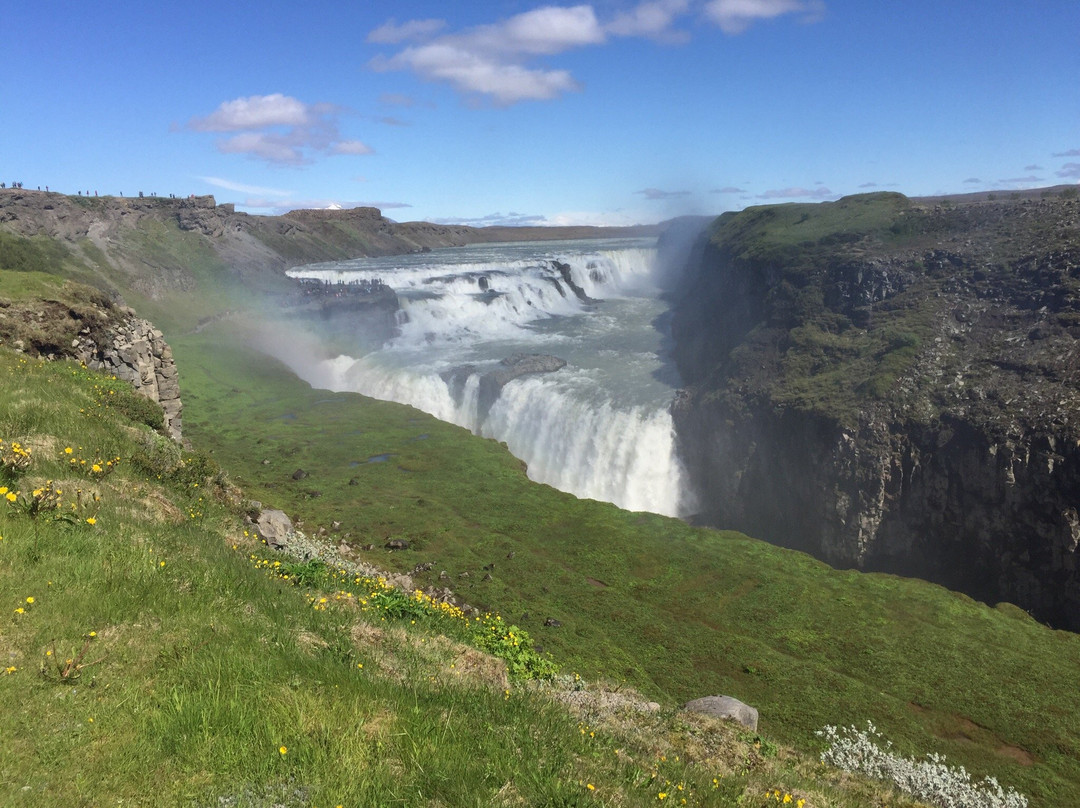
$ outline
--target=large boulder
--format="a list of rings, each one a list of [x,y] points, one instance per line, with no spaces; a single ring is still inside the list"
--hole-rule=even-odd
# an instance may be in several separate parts
[[[690,701],[685,704],[683,709],[688,711],[736,721],[753,731],[757,731],[758,721],[758,710],[730,696],[707,696]]]
[[[265,540],[268,546],[275,549],[281,549],[287,546],[289,538],[294,531],[294,526],[290,519],[283,511],[275,509],[267,509],[261,511],[255,523],[257,534],[261,539]]]

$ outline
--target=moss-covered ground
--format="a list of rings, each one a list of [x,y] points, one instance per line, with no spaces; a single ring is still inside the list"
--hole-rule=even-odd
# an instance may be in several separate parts
[[[248,501],[205,453],[186,451],[127,414],[131,390],[71,363],[38,361],[0,347],[0,804],[18,806],[412,806],[628,805],[767,806],[785,800],[797,806],[909,806],[883,786],[819,766],[811,756],[724,722],[686,715],[669,707],[641,712],[625,688],[598,688],[571,672],[572,656],[554,680],[542,666],[514,676],[520,654],[538,659],[526,633],[488,615],[476,619],[339,569],[274,555],[253,537],[241,518]],[[297,390],[285,388],[283,402],[294,403]],[[211,446],[224,459],[227,440]],[[500,455],[485,445],[477,457]]]
[[[992,774],[1041,801],[1080,793],[1080,740],[1068,699],[1080,676],[1080,637],[1047,629],[1011,606],[992,608],[925,582],[828,568],[822,562],[739,535],[693,528],[677,520],[628,512],[534,484],[504,448],[406,407],[312,389],[277,363],[239,345],[224,332],[207,331],[174,344],[183,372],[186,433],[215,457],[253,497],[279,505],[313,529],[340,521],[339,536],[355,547],[375,545],[365,558],[403,571],[432,561],[427,580],[437,585],[440,570],[465,601],[512,617],[549,652],[586,675],[626,682],[669,704],[708,694],[729,693],[762,709],[762,730],[782,742],[813,750],[816,730],[827,723],[859,723],[870,717],[907,754],[936,750],[980,775]],[[411,550],[392,553],[382,548],[391,537],[410,541]],[[548,617],[562,622],[558,628],[543,626]],[[293,480],[297,468],[309,476]]]

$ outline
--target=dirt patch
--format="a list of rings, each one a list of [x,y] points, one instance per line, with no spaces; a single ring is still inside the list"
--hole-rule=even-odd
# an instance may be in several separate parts
[[[325,640],[310,632],[302,629],[297,636],[297,645],[303,650],[310,655],[316,651],[329,647],[329,645]]]
[[[453,671],[459,676],[473,680],[476,684],[502,690],[506,689],[509,685],[506,661],[469,647],[462,647],[460,651],[455,658]]]
[[[1024,766],[1032,766],[1035,762],[1034,756],[1029,752],[1019,747],[1008,745],[1001,745],[996,751],[998,755],[1012,759]]]
[[[589,584],[597,588],[607,588],[608,584],[600,580],[591,577],[587,577],[586,580]]]

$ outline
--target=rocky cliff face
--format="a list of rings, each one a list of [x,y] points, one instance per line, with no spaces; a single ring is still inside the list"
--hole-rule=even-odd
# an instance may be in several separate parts
[[[1034,198],[1003,201],[980,199],[926,202],[890,195],[855,197],[824,205],[750,209],[718,220],[701,246],[700,264],[683,289],[673,322],[679,369],[689,384],[673,407],[681,451],[704,508],[699,519],[810,552],[833,564],[924,577],[984,600],[1014,602],[1056,627],[1080,629],[1080,202],[1056,189]]]
[[[122,318],[108,331],[104,340],[95,340],[88,335],[81,335],[73,340],[72,347],[75,357],[92,369],[104,371],[132,384],[136,391],[158,403],[163,409],[165,433],[178,442],[182,440],[182,406],[177,369],[171,350],[162,333],[148,321],[137,317],[131,309],[124,309]]]
[[[96,290],[68,282],[47,298],[32,297],[13,300],[0,297],[0,344],[30,355],[49,359],[70,358],[83,362],[89,368],[103,371],[132,384],[137,391],[161,405],[164,415],[164,431],[175,440],[182,441],[182,407],[177,368],[170,348],[160,331],[129,308],[115,304]]]

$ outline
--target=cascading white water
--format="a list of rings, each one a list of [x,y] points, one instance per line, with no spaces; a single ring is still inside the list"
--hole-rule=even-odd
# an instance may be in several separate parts
[[[639,240],[488,245],[442,250],[424,254],[316,265],[290,271],[290,276],[334,282],[378,281],[394,288],[400,302],[399,335],[381,349],[358,357],[344,356],[295,370],[311,384],[406,403],[480,434],[506,442],[513,453],[527,463],[531,478],[583,497],[609,501],[629,509],[680,516],[691,508],[685,497],[684,472],[676,455],[669,407],[673,391],[673,372],[662,356],[663,335],[654,324],[665,309],[653,284],[654,245]],[[502,367],[499,361],[515,353],[548,354],[567,360],[567,366],[552,373],[523,375],[506,383],[491,402],[481,390],[481,376]]]

